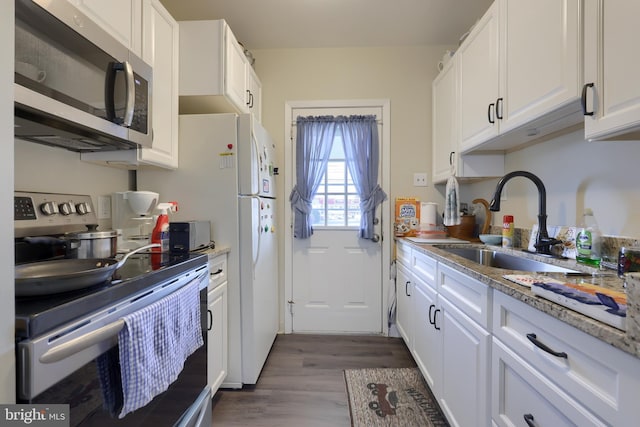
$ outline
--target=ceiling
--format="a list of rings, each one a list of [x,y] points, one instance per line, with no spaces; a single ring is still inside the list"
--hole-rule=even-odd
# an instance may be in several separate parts
[[[225,18],[237,39],[248,49],[390,46],[440,45],[457,45],[459,40],[488,8],[493,0],[160,0],[176,20],[200,20]]]

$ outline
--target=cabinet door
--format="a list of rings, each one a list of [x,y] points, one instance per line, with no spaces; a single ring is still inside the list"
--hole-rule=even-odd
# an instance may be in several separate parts
[[[141,4],[140,0],[67,0],[71,3],[120,42],[139,56],[141,56]]]
[[[441,311],[437,306],[437,293],[432,287],[415,278],[416,282],[412,292],[414,315],[413,319],[414,333],[414,341],[413,352],[414,358],[428,385],[436,398],[440,397],[440,391],[443,381],[441,367],[443,355],[441,351],[442,347],[442,337],[441,328],[443,319]]]
[[[208,363],[207,369],[208,383],[212,390],[212,396],[216,392],[226,377],[227,373],[227,353],[228,349],[227,316],[227,282],[208,292],[209,328],[207,337]]]
[[[246,102],[247,62],[243,47],[239,44],[230,29],[226,26],[225,39],[225,93],[233,104],[234,103],[239,111],[245,113],[250,111]]]
[[[261,121],[261,114],[262,106],[261,101],[262,89],[262,85],[255,71],[251,65],[247,63],[247,85],[246,94],[247,98],[246,103],[253,117],[259,122]]]
[[[586,409],[562,392],[551,382],[519,357],[499,340],[494,338],[492,350],[492,419],[495,426],[508,427],[523,425],[563,427],[576,426],[602,426],[606,424],[598,419]]]
[[[432,178],[434,183],[445,183],[453,171],[458,178],[473,178],[502,176],[504,172],[504,157],[501,153],[461,155],[458,147],[460,118],[458,112],[460,108],[458,100],[458,58],[456,54],[432,83],[432,113],[433,117],[432,124],[433,132],[432,147],[433,171]]]
[[[461,427],[486,426],[490,425],[490,374],[490,354],[491,336],[488,331],[473,321],[440,294],[438,299],[442,314],[442,378],[441,395],[439,401],[442,409],[452,425]]]
[[[640,84],[638,84],[640,73],[640,52],[637,46],[637,39],[630,30],[637,26],[637,18],[640,14],[640,1],[630,1],[585,0],[585,84],[586,110],[594,113],[585,117],[585,135],[587,139],[640,139]]]
[[[499,121],[500,134],[527,123],[570,103],[577,107],[582,82],[581,44],[580,0],[540,0],[529,2],[500,0],[500,29],[499,33],[500,45],[500,102],[498,114],[502,117]]]
[[[413,320],[412,311],[412,294],[413,290],[411,280],[411,276],[406,266],[401,263],[397,263],[396,290],[397,305],[396,318],[396,324],[398,331],[404,340],[410,351],[413,347],[413,336],[412,332],[413,328],[412,324]]]
[[[498,28],[498,5],[495,1],[489,9],[477,23],[456,53],[458,57],[459,76],[460,132],[459,147],[463,151],[498,135],[498,126],[496,122],[496,103],[499,97]]]
[[[178,24],[158,0],[142,0],[143,18],[143,46],[142,53],[143,59],[153,66],[153,88],[151,108],[152,120],[153,143],[151,148],[139,148],[135,150],[127,150],[81,153],[81,160],[103,164],[113,167],[132,169],[148,166],[174,169],[178,167],[178,113],[179,103],[178,99],[179,35]]]
[[[153,144],[151,149],[140,149],[140,158],[142,162],[149,163],[171,168],[178,168],[178,99],[179,31],[178,24],[158,0],[143,0],[144,31],[143,36],[143,59],[153,65],[154,84],[153,88],[152,109]]]
[[[456,111],[457,95],[456,90],[457,54],[446,64],[444,68],[432,83],[432,157],[433,161],[432,174],[433,183],[444,182],[451,176],[451,172],[458,150],[457,146],[458,140],[457,130],[458,118]]]

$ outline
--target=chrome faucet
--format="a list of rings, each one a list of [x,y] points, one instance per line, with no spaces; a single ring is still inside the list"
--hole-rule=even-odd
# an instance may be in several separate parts
[[[496,187],[495,193],[489,205],[490,210],[496,212],[500,210],[500,199],[502,190],[507,181],[514,177],[519,176],[525,177],[534,182],[538,190],[539,205],[538,222],[538,232],[534,246],[536,249],[536,253],[547,255],[552,255],[551,249],[554,245],[562,243],[562,241],[554,238],[549,237],[547,228],[546,199],[546,190],[542,181],[535,175],[526,171],[515,171],[507,174],[501,178]]]

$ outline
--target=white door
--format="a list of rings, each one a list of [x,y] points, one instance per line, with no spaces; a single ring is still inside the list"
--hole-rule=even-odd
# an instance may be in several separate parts
[[[308,239],[298,239],[291,237],[291,257],[292,279],[291,296],[289,300],[292,331],[315,333],[383,333],[383,261],[382,240],[377,242],[358,238],[359,215],[358,206],[350,202],[358,197],[349,193],[355,189],[347,184],[343,186],[332,179],[346,169],[346,165],[339,160],[339,152],[330,162],[328,175],[325,180],[326,186],[322,185],[317,194],[328,205],[314,213],[314,234]],[[379,142],[382,148],[383,133],[381,129],[383,116],[381,107],[292,109],[292,124],[298,116],[339,115],[377,115],[379,124]],[[375,212],[377,218],[376,233],[382,235],[382,225],[386,219],[381,216],[383,209],[380,205]],[[295,159],[296,134],[293,128],[291,148]],[[290,173],[295,177],[295,170]]]

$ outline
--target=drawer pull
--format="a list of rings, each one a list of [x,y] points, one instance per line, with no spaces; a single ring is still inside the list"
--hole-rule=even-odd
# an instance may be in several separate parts
[[[440,330],[440,327],[437,326],[437,313],[441,311],[440,309],[436,309],[434,312],[433,321],[434,328],[437,330]]]
[[[221,274],[223,271],[222,267],[221,269],[220,267],[217,271],[213,272],[210,273],[210,276],[213,276]]]
[[[553,350],[538,340],[536,334],[532,333],[530,333],[525,336],[534,344],[534,345],[546,352],[554,356],[561,358],[568,358],[568,357],[567,353],[563,352],[557,352]]]
[[[524,416],[523,417],[528,427],[535,427],[536,425],[534,422],[534,416],[531,414],[524,414]]]

